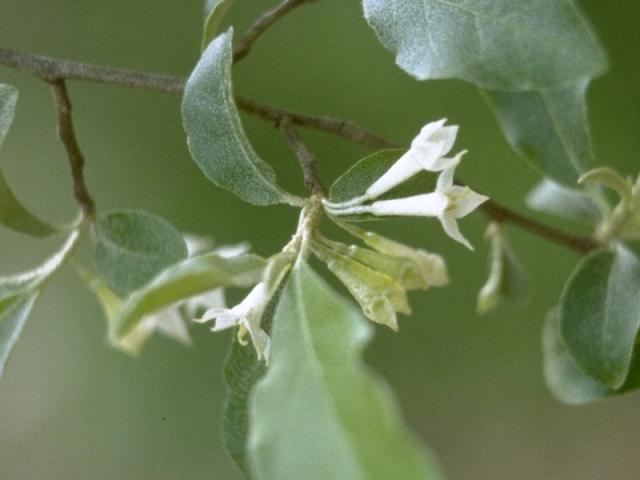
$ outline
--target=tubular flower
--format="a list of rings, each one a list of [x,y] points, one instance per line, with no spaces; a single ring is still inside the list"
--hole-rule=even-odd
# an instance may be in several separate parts
[[[238,326],[238,341],[244,345],[247,344],[245,337],[249,335],[256,351],[259,360],[264,359],[268,364],[270,355],[270,339],[266,332],[260,326],[262,317],[269,300],[266,284],[261,282],[256,285],[242,302],[231,309],[214,307],[207,310],[201,318],[195,321],[202,323],[215,319],[215,325],[210,329],[214,332]]]
[[[434,172],[440,172],[449,165],[452,159],[444,157],[452,148],[458,132],[458,126],[445,126],[446,118],[426,125],[412,142],[410,149],[392,165],[390,169],[367,189],[365,196],[368,200],[376,198],[423,170]]]
[[[147,315],[143,318],[139,326],[137,334],[139,338],[145,338],[156,330],[186,345],[191,345],[191,340],[185,320],[194,318],[207,307],[217,307],[221,308],[225,306],[225,296],[223,288],[217,288],[175,303],[163,309]],[[224,245],[214,249],[211,239],[190,234],[185,234],[184,238],[187,245],[189,258],[203,253],[212,252],[222,257],[232,257],[246,253],[250,248],[247,243],[242,243],[230,245]]]
[[[361,205],[330,211],[337,215],[370,214],[378,216],[414,216],[437,217],[440,221],[446,233],[452,238],[473,250],[472,246],[460,232],[456,220],[469,214],[489,198],[479,194],[469,188],[454,185],[454,172],[462,156],[466,152],[462,151],[454,158],[449,160],[447,167],[439,174],[435,192],[396,199],[376,201],[369,205]]]

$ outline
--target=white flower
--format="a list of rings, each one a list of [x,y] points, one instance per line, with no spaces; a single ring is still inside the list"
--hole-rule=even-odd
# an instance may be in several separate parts
[[[191,340],[184,318],[193,319],[205,308],[224,308],[226,305],[224,292],[223,288],[217,288],[175,303],[161,310],[156,311],[143,317],[138,327],[137,335],[145,339],[156,330],[186,345],[191,345]],[[216,249],[212,250],[213,243],[211,239],[190,234],[185,234],[184,238],[187,245],[189,257],[212,251],[220,256],[225,257],[237,256],[246,253],[249,249],[249,245],[245,243],[221,246]]]
[[[368,188],[365,194],[366,199],[374,199],[385,193],[422,170],[437,172],[441,171],[449,165],[452,159],[443,157],[453,148],[459,126],[445,126],[446,118],[426,125],[412,142],[410,149],[391,166],[389,170]]]
[[[168,337],[176,340],[185,345],[191,345],[191,339],[183,317],[190,318],[194,318],[203,307],[208,307],[215,306],[223,308],[225,305],[224,289],[218,288],[200,295],[194,296],[184,301],[171,305],[171,306],[143,317],[138,328],[145,332],[148,336],[156,330],[157,330]]]
[[[369,213],[378,216],[396,215],[438,217],[446,233],[452,238],[473,250],[472,246],[460,232],[456,220],[469,214],[489,198],[479,194],[466,187],[453,185],[455,168],[459,163],[462,156],[465,152],[460,152],[456,157],[450,160],[448,166],[439,174],[435,192],[397,199],[377,201],[370,205],[358,206],[332,211],[331,213],[339,215],[345,215]]]
[[[238,338],[241,343],[246,345],[244,338],[248,332],[251,339],[259,360],[264,359],[268,364],[270,355],[270,338],[260,325],[264,310],[268,303],[269,299],[265,282],[259,282],[241,303],[230,309],[213,307],[207,310],[202,317],[202,318],[195,320],[202,323],[215,319],[215,324],[211,330],[215,332],[237,326],[239,327]]]

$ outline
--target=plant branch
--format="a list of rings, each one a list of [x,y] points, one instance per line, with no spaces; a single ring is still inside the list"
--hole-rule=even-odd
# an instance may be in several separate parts
[[[314,195],[323,196],[327,193],[319,179],[316,170],[316,158],[301,139],[296,128],[289,117],[284,117],[280,125],[288,144],[295,153],[300,164],[303,174],[305,184]]]
[[[0,64],[35,75],[45,81],[50,82],[60,79],[86,81],[97,83],[108,84],[175,94],[183,94],[185,79],[164,75],[148,73],[143,73],[120,69],[59,59],[0,48]]]
[[[72,118],[72,108],[64,79],[57,79],[50,81],[56,109],[57,124],[58,136],[66,148],[74,186],[74,195],[85,216],[92,217],[95,212],[95,204],[87,189],[84,177],[84,158],[78,144],[73,125]]]
[[[248,55],[252,47],[262,34],[264,33],[289,12],[301,5],[317,1],[318,0],[285,0],[270,11],[266,12],[253,24],[245,35],[238,42],[233,53],[233,60],[234,64],[238,62]]]
[[[35,75],[48,82],[60,79],[76,80],[129,87],[173,94],[181,94],[184,90],[185,80],[181,78],[157,74],[136,72],[57,59],[0,48],[0,64]],[[299,113],[257,102],[236,96],[236,102],[239,109],[279,125],[287,117],[292,125],[318,130],[344,138],[372,149],[391,148],[398,147],[394,143],[367,130],[352,122],[333,118]],[[586,253],[598,245],[590,238],[573,236],[512,211],[491,200],[483,204],[482,209],[489,218],[499,222],[510,223],[531,233],[569,248],[580,253]]]
[[[317,116],[304,113],[299,113],[249,100],[242,97],[236,96],[235,100],[238,108],[248,113],[259,117],[278,125],[287,117],[293,125],[314,129],[338,136],[362,145],[368,148],[375,149],[394,148],[393,143],[359,126],[352,122],[323,116]]]
[[[480,207],[487,217],[499,223],[509,223],[533,234],[573,250],[581,254],[585,254],[598,247],[598,243],[591,238],[579,236],[575,236],[517,213],[506,208],[491,200],[486,202]]]
[[[48,82],[61,78],[68,80],[85,81],[180,95],[184,92],[185,79],[166,75],[139,72],[63,60],[0,48],[0,64],[21,71],[34,75]],[[358,126],[352,122],[326,117],[294,112],[264,104],[236,96],[236,103],[239,109],[277,124],[279,124],[285,116],[290,118],[294,125],[315,129],[341,137],[374,149],[391,148],[392,143]]]

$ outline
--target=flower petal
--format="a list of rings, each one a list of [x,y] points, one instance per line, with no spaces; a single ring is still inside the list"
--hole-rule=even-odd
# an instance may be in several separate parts
[[[443,227],[448,236],[461,243],[471,250],[475,250],[469,242],[462,234],[459,229],[456,219],[451,215],[447,213],[439,218]]]
[[[461,218],[469,214],[490,198],[488,197],[477,193],[467,187],[453,187],[454,191],[453,194],[455,199],[454,206],[450,211],[451,215],[456,218]]]
[[[209,321],[214,320],[220,315],[224,313],[231,313],[230,309],[218,307],[213,307],[206,310],[203,315],[199,318],[194,318],[193,321],[200,323],[205,323]]]
[[[422,129],[412,142],[411,149],[424,154],[425,161],[431,162],[442,156],[447,154],[452,148],[456,138],[459,126],[451,126],[445,127],[446,119],[441,120],[427,124]],[[435,172],[429,164],[426,169]]]
[[[203,308],[225,308],[226,304],[225,300],[224,289],[220,288],[217,288],[210,291],[186,299],[183,304],[185,309],[186,316],[194,319],[197,315],[199,310]]]
[[[190,257],[204,253],[210,251],[213,247],[214,243],[212,239],[208,237],[198,235],[189,233],[184,233],[183,235],[186,245],[187,245],[188,255]]]
[[[387,192],[422,170],[423,168],[420,158],[414,151],[410,150],[403,155],[379,178],[369,187],[365,193],[366,199],[374,199]]]
[[[436,185],[436,191],[439,192],[444,193],[453,186],[455,170],[460,162],[462,157],[462,156],[468,151],[464,150],[460,152],[454,157],[452,158],[441,159],[446,161],[446,167],[441,172],[438,177]]]
[[[240,318],[233,314],[229,311],[225,311],[218,314],[215,318],[215,325],[211,329],[211,331],[215,332],[231,328],[237,325],[241,320]]]
[[[156,326],[159,331],[169,337],[176,340],[185,345],[191,345],[192,343],[187,327],[178,310],[174,308],[165,309],[155,315],[156,321]]]
[[[226,258],[238,256],[249,252],[251,247],[248,242],[241,242],[241,243],[229,245],[222,245],[213,251],[221,257]]]
[[[437,121],[431,122],[423,126],[421,130],[417,136],[413,139],[411,146],[420,146],[430,141],[433,135],[444,126],[447,120],[448,119],[444,118]]]
[[[388,200],[384,200],[375,202],[370,206],[370,212],[375,215],[379,216],[394,215],[417,216],[437,217],[443,214],[449,205],[449,201],[446,196],[436,192],[427,194],[423,194],[410,197]]]

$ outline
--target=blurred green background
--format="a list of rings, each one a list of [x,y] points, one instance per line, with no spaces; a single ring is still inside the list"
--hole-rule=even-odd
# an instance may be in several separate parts
[[[436,221],[404,220],[378,226],[394,238],[447,255],[453,282],[450,288],[413,295],[414,316],[403,318],[398,335],[381,328],[366,357],[394,388],[410,425],[437,454],[450,479],[489,480],[515,479],[620,480],[640,478],[640,456],[637,445],[640,405],[633,395],[582,408],[563,407],[549,395],[542,380],[540,332],[545,313],[558,299],[561,286],[578,258],[571,252],[511,229],[514,244],[532,277],[535,290],[532,302],[524,308],[508,306],[480,319],[475,313],[475,295],[485,279],[487,246],[481,238],[486,222],[480,214],[464,220],[461,227],[477,247],[475,254],[446,239]],[[64,479],[128,479],[241,478],[222,447],[220,416],[225,395],[221,369],[231,334],[210,334],[206,328],[193,328],[194,346],[188,349],[156,335],[137,359],[108,348],[101,310],[69,268],[54,281],[37,304],[0,385],[0,478],[9,480]],[[492,116],[473,86],[455,81],[417,82],[399,70],[365,23],[357,0],[325,0],[299,9],[267,34],[235,72],[235,89],[243,95],[289,108],[353,119],[397,141],[407,143],[425,122],[443,117],[463,127],[456,147],[470,149],[460,172],[474,187],[517,209],[524,210],[522,195],[538,178],[507,146]],[[106,86],[70,83],[79,140],[88,160],[87,180],[100,210],[136,207],[160,214],[185,231],[214,236],[219,245],[248,240],[259,254],[268,254],[280,248],[294,230],[297,213],[288,207],[255,208],[210,185],[189,158],[180,121],[178,97]],[[0,46],[88,62],[186,76],[198,58],[202,18],[202,1],[86,0],[0,0]],[[611,56],[611,73],[594,83],[589,96],[593,132],[598,159],[631,174],[637,173],[640,117],[640,2],[585,0],[580,2]],[[41,81],[0,67],[0,82],[18,85],[21,93],[16,119],[0,158],[2,168],[20,198],[37,214],[56,222],[69,221],[75,214],[65,156],[56,138],[49,91]],[[273,126],[245,117],[247,131],[261,155],[275,166],[284,187],[303,193],[295,161]],[[10,273],[35,265],[60,243],[60,239],[38,241],[4,230],[0,234],[0,273]],[[361,148],[319,133],[303,132],[319,161],[321,174],[327,184],[366,152]],[[276,1],[237,1],[228,18],[241,34],[258,14]]]

